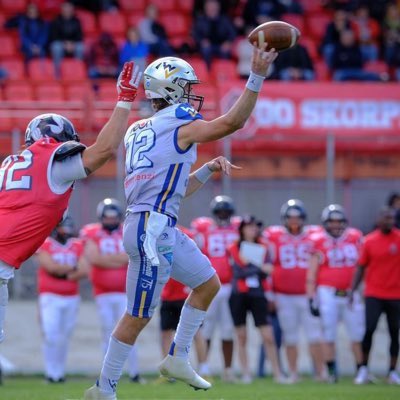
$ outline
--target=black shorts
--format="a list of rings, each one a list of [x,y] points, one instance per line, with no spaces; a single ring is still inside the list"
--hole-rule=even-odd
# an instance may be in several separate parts
[[[246,325],[246,319],[248,310],[252,313],[255,325],[257,327],[268,325],[270,323],[269,321],[267,307],[267,301],[265,297],[256,296],[252,296],[245,293],[235,293],[230,296],[229,303],[234,324],[236,327]]]
[[[176,330],[179,320],[182,308],[186,300],[178,300],[176,301],[162,301],[160,311],[160,326],[162,331],[172,330]]]

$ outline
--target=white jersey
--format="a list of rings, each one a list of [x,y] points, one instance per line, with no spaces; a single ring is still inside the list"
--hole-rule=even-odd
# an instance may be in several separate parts
[[[131,125],[128,129],[124,139],[126,154],[126,166],[125,191],[127,202],[127,210],[131,212],[154,211],[167,215],[176,219],[179,211],[180,203],[186,192],[190,170],[197,157],[197,149],[195,143],[185,150],[180,149],[178,145],[178,131],[179,127],[202,117],[190,104],[179,104],[170,106],[155,113],[151,118],[139,121]]]

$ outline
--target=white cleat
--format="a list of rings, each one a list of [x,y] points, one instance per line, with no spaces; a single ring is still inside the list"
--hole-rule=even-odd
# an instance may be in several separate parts
[[[212,385],[207,381],[197,374],[192,367],[187,359],[167,355],[158,367],[162,375],[168,378],[174,378],[182,381],[193,387],[196,391],[201,389],[205,390],[209,389]]]
[[[387,381],[390,384],[396,385],[400,385],[400,377],[397,371],[391,371],[389,374]]]
[[[101,391],[99,387],[96,384],[91,387],[85,391],[84,396],[84,400],[117,400],[116,394],[115,393],[111,394],[105,393]]]
[[[362,366],[358,369],[357,374],[354,380],[354,384],[361,385],[370,383],[369,375],[368,370],[366,366]]]

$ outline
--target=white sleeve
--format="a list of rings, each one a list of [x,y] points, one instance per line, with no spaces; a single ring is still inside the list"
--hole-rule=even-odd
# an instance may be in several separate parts
[[[50,180],[49,184],[53,192],[58,193],[63,193],[72,185],[75,180],[82,179],[87,177],[83,164],[81,153],[73,156],[69,157],[64,160],[60,161],[53,161],[51,167]]]

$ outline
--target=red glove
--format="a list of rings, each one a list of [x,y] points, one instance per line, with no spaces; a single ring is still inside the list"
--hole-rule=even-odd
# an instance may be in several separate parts
[[[118,78],[117,85],[118,97],[118,101],[129,102],[133,102],[136,97],[138,88],[141,78],[142,74],[139,69],[139,66],[135,66],[134,62],[130,61],[125,63],[121,72]]]

